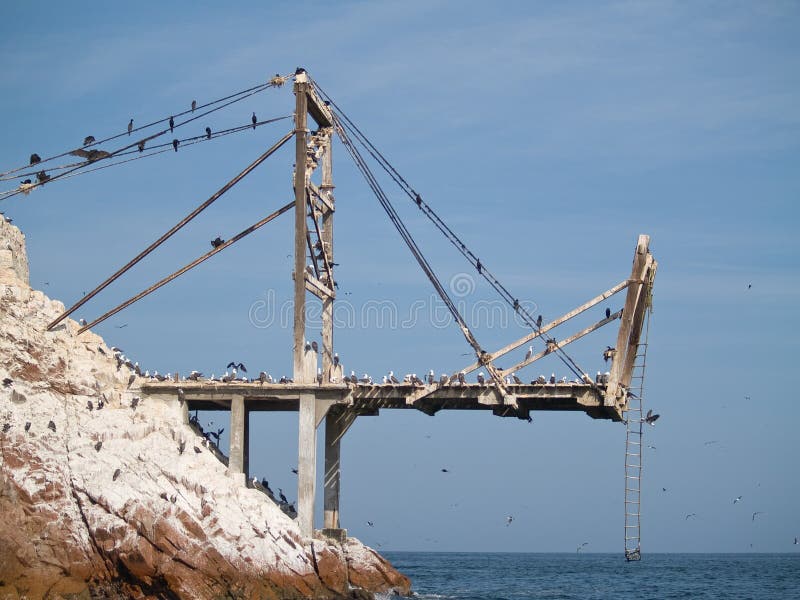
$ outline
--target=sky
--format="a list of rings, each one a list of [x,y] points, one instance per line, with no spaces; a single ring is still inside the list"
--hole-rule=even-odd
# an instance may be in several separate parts
[[[232,8],[211,2],[108,4],[5,2],[0,7],[0,108],[5,116],[0,145],[0,172],[23,166],[33,151],[45,157],[124,131],[129,119],[141,125],[248,88],[302,65],[506,287],[547,322],[627,278],[638,234],[647,233],[659,264],[650,323],[645,405],[662,416],[645,434],[642,510],[642,552],[798,552],[800,478],[796,429],[800,408],[792,390],[799,347],[800,245],[796,232],[800,186],[800,6],[795,2],[503,2],[242,2]],[[384,550],[560,552],[587,541],[586,551],[622,553],[624,425],[573,413],[533,413],[533,423],[476,412],[385,411],[358,419],[342,441],[341,525],[363,542]],[[213,193],[293,127],[287,120],[63,181],[0,202],[1,209],[27,234],[32,285],[70,306]],[[292,224],[286,215],[95,329],[150,371],[222,373],[231,359],[279,377],[291,371],[291,321],[284,318],[292,292]],[[441,304],[339,143],[334,146],[335,252],[339,290],[335,346],[346,369],[362,374],[453,372],[472,361],[458,328],[444,319]],[[162,247],[74,315],[91,320],[206,251],[216,235],[226,239],[292,199],[293,144],[287,145]],[[391,182],[381,181],[485,348],[497,349],[527,332]],[[257,412],[251,420],[251,472],[296,497],[297,414]],[[253,111],[262,119],[292,115],[294,100],[289,85],[255,95],[179,130],[186,136],[248,123]],[[616,338],[610,326],[570,346],[568,352],[588,373],[605,369],[601,351]],[[563,338],[623,305],[617,296],[559,331]],[[520,373],[524,379],[569,372],[552,357]],[[202,420],[226,426],[225,413],[206,413]],[[5,191],[19,182],[0,181]]]

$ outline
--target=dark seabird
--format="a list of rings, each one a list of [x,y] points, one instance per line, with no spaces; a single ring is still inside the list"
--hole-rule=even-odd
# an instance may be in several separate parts
[[[95,137],[91,135],[87,136],[86,136],[84,140],[83,145],[86,146],[95,142]]]
[[[4,388],[9,388],[13,384],[13,380],[11,378],[5,377],[7,378],[4,378],[2,383]]]
[[[135,373],[132,373],[129,378],[128,383],[128,387],[130,387],[135,381],[136,377]]]
[[[660,417],[660,414],[653,414],[653,412],[651,408],[647,413],[644,419],[644,422],[651,425],[654,425],[655,421]]]
[[[51,420],[50,420],[47,427],[54,432],[56,432],[56,427],[55,423]]]
[[[578,553],[582,550],[584,546],[588,545],[588,542],[583,542],[582,544],[577,547],[576,553]]]
[[[440,472],[447,473],[450,471],[446,468],[442,468]]]
[[[506,518],[506,526],[508,526],[512,523],[514,519],[513,515],[508,515]]]
[[[374,527],[374,523],[371,521],[367,521],[367,525],[371,527]]]
[[[606,308],[605,313],[605,315],[607,319],[610,318],[611,314],[611,312],[610,308]]]
[[[86,320],[82,318],[80,318],[79,321],[78,321],[81,326],[86,326],[87,324]]]
[[[41,157],[36,153],[34,153],[30,155],[30,165],[32,165],[41,162]]]
[[[536,322],[536,326],[539,328],[541,328],[542,322],[543,320],[542,315],[538,315]]]
[[[236,370],[239,370],[245,373],[247,372],[247,371],[244,364],[240,362],[238,363],[234,362],[230,362],[227,366],[226,368],[232,368]]]
[[[128,135],[130,135],[133,129],[133,119],[131,118],[128,124],[127,129]]]
[[[477,376],[477,382],[482,385],[485,384],[485,377],[483,372],[480,372]]]
[[[159,495],[159,497],[166,501],[168,501],[168,496],[165,491],[164,493],[163,490]]]
[[[94,408],[93,404],[91,400],[87,400],[87,409],[91,412]]]
[[[733,500],[733,504],[735,504],[741,501],[742,500],[742,496],[740,495]]]
[[[698,516],[695,514],[697,513],[690,513],[685,516],[685,520],[689,520],[687,519]]]
[[[212,131],[210,127],[206,127],[205,130],[207,139],[211,139],[211,137]]]
[[[141,140],[138,144],[137,146],[140,153],[143,152],[143,151],[145,147],[145,140]]]
[[[196,100],[193,100],[191,104],[191,111],[194,112],[197,106],[197,104]]]
[[[97,406],[97,410],[101,410],[104,407],[105,403],[104,397],[99,400],[98,401]]]
[[[319,349],[318,344],[316,341],[312,341],[311,344],[311,346],[314,352],[318,352]]]
[[[116,481],[120,474],[121,474],[121,470],[122,469],[118,468],[114,471],[112,478],[112,481]]]
[[[477,270],[478,274],[481,274],[482,272],[482,264],[480,260],[481,259],[478,259],[476,265]]]
[[[131,408],[135,410],[139,403],[140,399],[137,395],[137,397],[133,397],[130,404]]]
[[[388,379],[390,383],[395,384],[399,384],[399,381],[392,371],[390,371],[389,374]]]
[[[556,382],[556,378],[554,373],[552,373],[550,378],[549,381],[550,384],[555,384]]]
[[[170,496],[169,501],[174,504],[175,503],[177,499],[177,495],[174,494]]]
[[[465,375],[464,372],[459,372],[457,375],[458,382],[462,385],[465,385],[466,383]]]
[[[36,174],[37,181],[42,184],[43,184],[50,180],[51,176],[44,171],[41,171]]]
[[[185,449],[185,444],[186,444],[185,440],[181,440],[181,441],[178,448],[180,454],[182,455]]]
[[[533,353],[533,347],[531,344],[528,349],[525,356],[525,361],[529,360],[532,357]]]
[[[23,180],[21,183],[25,185],[30,185],[32,184],[32,180],[30,178]]]
[[[288,504],[288,501],[286,497],[281,488],[279,488],[279,497],[282,503],[287,504]]]
[[[193,448],[196,454],[198,454],[202,452],[202,450],[196,446],[193,447]]]
[[[174,118],[171,116],[169,120],[170,133],[174,131]]]
[[[333,359],[333,363],[334,365],[338,365],[339,363],[339,357],[338,353],[335,353]]]
[[[173,147],[175,152],[177,152],[179,144],[180,143],[178,139],[173,139],[172,144]]]
[[[516,374],[517,373],[512,373],[512,379],[516,385],[522,385],[523,382],[522,381]]]
[[[29,431],[29,430],[31,426],[31,422],[26,422],[24,428],[24,429],[26,432]]]
[[[251,120],[253,128],[254,130],[258,121],[255,113],[253,112],[251,119]]]
[[[752,514],[752,521],[755,521],[756,516],[766,514],[766,513],[761,511],[757,511]]]
[[[217,248],[225,243],[225,240],[221,239],[218,235],[214,240],[210,241],[213,248]]]
[[[102,441],[98,441],[94,446],[95,450],[99,452],[101,448],[103,443]]]
[[[11,424],[9,423],[5,423],[3,427],[3,433],[7,433],[11,428]]]
[[[298,472],[298,469],[296,468],[291,468],[292,473],[296,474],[297,476]]]

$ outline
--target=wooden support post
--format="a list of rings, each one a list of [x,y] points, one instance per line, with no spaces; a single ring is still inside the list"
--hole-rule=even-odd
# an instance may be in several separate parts
[[[295,123],[296,150],[294,183],[295,197],[294,289],[294,336],[293,359],[293,378],[296,383],[311,383],[305,380],[304,357],[304,346],[306,322],[305,305],[305,277],[307,232],[306,213],[306,160],[307,138],[307,93],[309,84],[307,76],[304,72],[296,75],[294,89],[296,100]]]
[[[313,536],[314,530],[314,515],[316,472],[316,402],[314,394],[300,394],[299,399],[298,466],[298,521],[301,534],[309,538]]]
[[[354,410],[342,407],[327,411],[325,426],[325,461],[324,484],[324,529],[329,530],[340,530],[340,477],[341,473],[340,458],[340,444],[343,436],[355,420],[357,414]]]
[[[332,155],[333,135],[329,135],[322,158],[322,177],[320,195],[327,201],[322,216],[322,241],[329,262],[333,262],[334,258],[333,251],[333,208],[334,204],[333,193],[334,186],[332,182]],[[331,379],[331,370],[333,363],[333,297],[328,297],[322,300],[322,369],[324,383],[329,383]],[[335,292],[333,274],[331,271],[328,287]]]
[[[246,431],[246,415],[244,399],[243,395],[233,395],[231,401],[230,419],[229,430],[229,466],[228,471],[230,476],[243,479],[245,477]]]

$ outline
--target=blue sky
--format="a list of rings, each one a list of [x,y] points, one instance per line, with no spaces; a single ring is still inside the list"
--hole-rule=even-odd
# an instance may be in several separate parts
[[[241,4],[234,9],[211,2],[92,6],[75,3],[4,3],[0,10],[4,134],[0,140],[0,171],[21,166],[32,152],[47,156],[76,147],[89,134],[101,137],[187,109],[191,100],[210,101],[303,65],[507,287],[552,319],[627,277],[637,235],[648,232],[659,267],[651,325],[646,404],[663,416],[647,433],[643,501],[643,551],[791,551],[800,529],[796,423],[800,412],[792,391],[798,353],[798,193],[800,189],[800,8],[795,2],[595,2],[481,4],[445,2],[282,2]],[[343,444],[342,525],[367,543],[394,550],[569,551],[589,540],[587,550],[621,552],[624,426],[573,413],[536,414],[533,424],[476,413],[387,412],[355,422]],[[69,305],[134,255],[291,129],[286,121],[59,183],[0,203],[28,237],[32,284]],[[290,330],[277,319],[267,328],[253,325],[254,307],[279,306],[291,297],[291,223],[287,215],[99,327],[98,332],[151,370],[221,372],[232,358],[279,376],[291,370]],[[397,316],[433,306],[432,291],[339,144],[335,147],[336,250],[341,301],[359,315],[369,303],[394,303]],[[216,234],[227,238],[291,199],[292,145],[285,148],[157,252],[76,315],[91,319],[200,254]],[[470,361],[458,328],[440,328],[421,316],[410,327],[355,323],[336,332],[336,347],[346,367],[373,374],[455,370]],[[251,470],[295,496],[296,414],[254,416]],[[391,196],[444,281],[472,272],[394,188]],[[292,92],[288,86],[254,96],[208,119],[214,130],[293,112]],[[602,368],[601,351],[615,336],[605,329],[569,349],[590,373]],[[514,323],[478,321],[475,332],[484,347],[497,348],[526,332]],[[495,297],[481,284],[461,299],[468,315]],[[523,376],[566,372],[559,362],[543,362]],[[573,328],[597,318],[605,303]]]

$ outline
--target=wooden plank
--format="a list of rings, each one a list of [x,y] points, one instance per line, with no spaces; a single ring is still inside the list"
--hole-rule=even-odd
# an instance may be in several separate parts
[[[308,112],[320,127],[332,127],[334,123],[331,111],[319,97],[312,86],[308,85],[306,89],[306,102],[308,106]]]
[[[304,278],[306,257],[305,251],[307,226],[306,221],[306,162],[307,128],[307,92],[309,85],[305,72],[296,76],[294,87],[296,99],[295,124],[296,148],[294,188],[295,188],[295,232],[294,255],[294,313],[293,336],[293,380],[299,383],[310,383],[304,381],[304,344],[306,324],[305,303],[306,286]]]
[[[333,216],[335,211],[333,199],[332,164],[332,136],[329,135],[322,159],[322,190],[318,190],[317,195],[324,206],[323,210],[321,239],[327,260],[333,262]],[[334,297],[323,299],[322,324],[322,362],[323,376],[327,378],[326,384],[330,381],[332,373],[334,348],[333,347],[333,307]],[[330,277],[329,286],[335,292],[334,280],[332,266],[327,264],[328,272]]]
[[[556,345],[561,348],[572,343],[605,325],[621,317],[624,311],[618,311],[610,316],[590,326],[575,334],[566,338],[560,342],[556,342]],[[546,350],[533,355],[529,359],[524,360],[509,368],[500,371],[505,375],[515,372],[537,361],[543,357],[553,353],[553,350],[546,349]]]
[[[645,279],[646,282],[643,287],[638,300],[634,314],[628,344],[628,348],[625,357],[625,363],[622,368],[621,383],[626,389],[630,387],[634,362],[638,351],[638,346],[641,336],[646,311],[648,307],[653,281],[657,267],[657,262],[648,254],[648,264],[646,268]]]
[[[652,260],[649,250],[649,235],[640,235],[638,241],[631,272],[630,283],[627,290],[626,300],[623,311],[623,315],[615,347],[615,353],[606,390],[605,406],[615,406],[620,390],[619,385],[622,380],[623,368],[627,361],[628,343],[632,329],[634,315],[644,284],[644,278],[648,264],[648,258]]]
[[[625,280],[599,295],[548,324],[544,325],[538,330],[527,335],[489,355],[489,360],[492,361],[525,344],[546,333],[557,326],[560,325],[619,292],[628,286],[629,281]],[[482,366],[478,361],[461,370],[465,373],[474,371]]]
[[[325,183],[325,173],[326,169],[325,164],[326,155],[328,156],[328,160],[330,160],[330,150],[328,149],[323,157],[323,183],[321,188],[316,186],[313,182],[309,182],[308,187],[312,197],[316,198],[326,209],[334,213],[335,209],[333,202],[328,197],[330,193],[324,193],[322,188],[332,189],[333,188],[332,184],[326,185]]]
[[[331,299],[335,298],[335,293],[321,282],[311,275],[305,272],[305,290],[313,294],[321,300]]]

